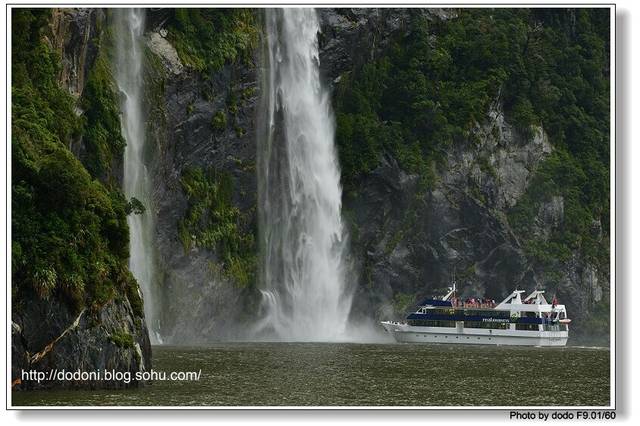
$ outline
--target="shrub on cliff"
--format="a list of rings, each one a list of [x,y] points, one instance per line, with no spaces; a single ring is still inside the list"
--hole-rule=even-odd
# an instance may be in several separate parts
[[[257,43],[258,29],[254,12],[248,9],[227,9],[179,8],[174,10],[168,23],[169,37],[174,45],[182,62],[186,65],[200,71],[215,71],[221,68],[225,63],[240,60],[246,60],[250,58],[251,48]]]

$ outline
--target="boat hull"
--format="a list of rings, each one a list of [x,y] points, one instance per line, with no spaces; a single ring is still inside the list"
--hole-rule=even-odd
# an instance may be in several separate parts
[[[383,321],[382,325],[386,331],[393,335],[396,341],[406,343],[466,344],[489,345],[530,346],[565,346],[568,339],[568,331],[536,331],[481,329],[446,327],[426,327],[412,326],[402,323]]]

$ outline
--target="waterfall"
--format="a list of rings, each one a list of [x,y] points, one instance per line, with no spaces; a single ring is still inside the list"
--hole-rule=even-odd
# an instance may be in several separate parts
[[[156,317],[154,295],[152,285],[154,281],[153,232],[154,227],[150,177],[145,162],[145,119],[142,108],[144,51],[142,43],[145,13],[143,9],[114,9],[115,51],[115,79],[121,94],[122,134],[126,141],[126,147],[124,155],[124,193],[127,198],[135,197],[142,202],[146,210],[143,214],[129,214],[128,221],[130,232],[130,269],[140,285],[144,298],[144,313],[149,328],[151,343],[162,343],[159,331],[159,323]]]
[[[310,9],[278,9],[266,11],[266,64],[262,79],[262,113],[258,144],[258,197],[261,259],[260,272],[263,319],[257,330],[269,338],[284,340],[328,341],[344,339],[351,305],[352,293],[346,284],[345,252],[346,240],[341,217],[341,196],[340,175],[334,144],[335,126],[328,93],[320,82],[318,42],[319,22],[315,11]]]

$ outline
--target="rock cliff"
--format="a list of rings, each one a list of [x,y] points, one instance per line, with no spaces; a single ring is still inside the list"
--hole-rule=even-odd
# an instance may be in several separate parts
[[[499,93],[467,138],[452,144],[444,154],[445,163],[434,167],[437,182],[427,191],[419,189],[420,176],[404,170],[390,152],[382,152],[378,166],[358,180],[356,191],[344,191],[344,213],[351,229],[352,259],[356,265],[358,286],[353,315],[398,316],[418,298],[446,287],[455,276],[464,296],[477,294],[498,299],[516,287],[530,290],[541,285],[568,305],[577,331],[584,330],[593,306],[608,294],[608,273],[577,254],[561,264],[553,279],[527,254],[520,236],[512,228],[507,216],[527,190],[539,165],[555,148],[541,125],[523,133],[507,119]],[[202,73],[181,64],[170,43],[172,29],[153,17],[156,24],[148,33],[148,47],[162,65],[154,84],[163,81],[165,127],[159,133],[155,160],[157,192],[158,242],[164,273],[159,285],[165,298],[163,328],[169,342],[182,343],[241,337],[249,316],[242,311],[260,298],[255,288],[238,288],[231,279],[220,277],[216,250],[192,246],[186,251],[180,241],[178,224],[187,212],[189,203],[180,182],[185,169],[195,167],[227,171],[234,177],[233,199],[236,206],[255,221],[255,135],[261,62],[259,45],[248,63],[233,62],[214,72]],[[432,9],[415,12],[396,9],[321,9],[320,66],[327,85],[337,87],[352,71],[383,55],[392,40],[408,32],[411,13],[421,13],[427,21],[445,25],[459,13],[451,9]],[[535,234],[545,237],[563,222],[563,196],[555,196],[541,206],[535,218]],[[230,97],[240,99],[234,110],[234,127],[227,123],[220,128],[211,124],[214,117],[221,112],[228,116]]]
[[[421,297],[443,290],[455,278],[463,296],[477,295],[499,299],[516,287],[528,290],[541,286],[567,304],[576,336],[607,330],[610,268],[577,250],[551,262],[541,262],[532,241],[557,244],[559,230],[574,221],[575,199],[559,190],[531,205],[527,228],[515,227],[513,216],[539,184],[538,175],[560,149],[554,138],[559,124],[537,124],[525,129],[514,120],[513,108],[498,89],[464,134],[438,150],[438,160],[428,163],[429,184],[393,150],[381,147],[371,168],[344,180],[343,215],[348,226],[356,294],[352,317],[398,318]],[[170,9],[147,10],[145,84],[148,141],[147,164],[153,178],[153,205],[145,206],[156,219],[155,240],[157,267],[155,290],[164,344],[198,344],[249,337],[260,299],[257,280],[256,135],[259,107],[262,54],[260,39],[245,47],[245,52],[219,66],[195,67],[192,57],[184,59],[185,39],[180,39]],[[124,293],[103,304],[74,311],[60,295],[15,307],[12,318],[12,379],[18,378],[20,369],[115,370],[135,372],[151,368],[151,350],[145,321],[132,293]],[[430,47],[437,51],[439,32],[460,16],[455,9],[320,9],[320,69],[326,85],[334,90],[336,114],[343,112],[338,99],[353,76],[369,64],[384,60],[412,30],[416,18],[437,30],[426,38]],[[109,26],[108,11],[96,9],[54,9],[50,17],[47,42],[62,58],[56,79],[75,100],[76,113],[83,117],[87,107],[85,91],[90,75],[109,48],[103,37]],[[122,160],[116,153],[104,172],[95,175],[106,185],[120,185]],[[91,148],[80,133],[64,143],[90,169]],[[590,233],[599,246],[608,246],[608,224],[593,218]],[[213,242],[226,229],[231,229],[224,248]],[[83,384],[66,382],[47,384],[72,388]],[[540,31],[533,23],[528,34],[532,41]],[[257,9],[253,24],[259,31],[261,16]],[[102,386],[123,386],[115,381]],[[527,48],[535,49],[535,43],[527,41]],[[31,383],[22,387],[45,386]]]
[[[14,187],[13,245],[12,352],[12,367],[11,376],[13,389],[68,388],[121,388],[142,385],[134,376],[151,368],[151,348],[142,308],[142,300],[137,284],[126,268],[127,238],[115,233],[122,228],[127,232],[124,212],[116,208],[116,202],[99,198],[92,201],[90,197],[103,197],[108,193],[120,202],[119,193],[106,181],[99,183],[84,170],[79,162],[62,155],[67,165],[60,169],[50,169],[52,162],[46,151],[32,161],[40,161],[39,173],[51,173],[42,177],[53,185],[52,189],[42,192],[39,177],[24,175],[22,164],[13,159],[17,180],[28,179],[34,193],[33,206],[17,198]],[[107,12],[97,9],[54,9],[49,12],[14,11],[14,32],[17,25],[27,22],[30,27],[20,29],[42,35],[42,40],[32,40],[51,50],[60,60],[57,75],[40,77],[52,79],[65,90],[57,99],[70,95],[76,117],[67,118],[84,124],[84,91],[99,54],[105,54],[104,34],[108,21]],[[37,251],[38,238],[45,238],[47,233],[54,235],[66,226],[54,222],[54,229],[47,230],[47,221],[54,221],[63,216],[70,222],[82,216],[79,232],[74,235],[63,235],[65,247],[73,247],[59,257],[67,257],[60,263],[76,267],[85,256],[91,257],[99,273],[88,278],[85,271],[69,273],[50,265],[45,279],[37,271],[33,282],[27,269],[33,266],[21,263],[22,250]],[[57,375],[49,376],[49,371],[58,374],[81,372],[96,374],[107,370],[130,374],[132,381],[109,380],[88,376],[69,380]],[[79,129],[72,137],[59,141],[83,160],[86,152],[86,133]],[[47,380],[39,381],[23,376],[23,372],[38,371],[47,373]],[[14,135],[20,131],[21,109],[17,108],[13,119]],[[41,210],[42,198],[58,191],[63,192]],[[56,248],[51,244],[44,253],[27,253],[28,256],[43,257],[55,252]],[[72,197],[65,186],[83,185]],[[116,165],[111,172],[117,183],[119,172]],[[40,231],[27,228],[23,223],[42,227]],[[90,218],[96,214],[105,214],[93,223]],[[35,138],[32,147],[47,141]],[[117,210],[95,213],[103,207]],[[113,164],[122,163],[122,158],[113,158]],[[14,106],[21,106],[21,100],[14,98]],[[77,173],[71,180],[63,173]],[[43,18],[43,26],[31,25]],[[37,85],[37,80],[32,75],[30,84]],[[21,61],[14,56],[14,67]],[[105,259],[113,263],[108,266],[102,263]],[[35,232],[30,241],[27,232]],[[102,246],[103,238],[110,246]],[[31,213],[22,215],[24,208]],[[19,87],[15,79],[12,86]]]

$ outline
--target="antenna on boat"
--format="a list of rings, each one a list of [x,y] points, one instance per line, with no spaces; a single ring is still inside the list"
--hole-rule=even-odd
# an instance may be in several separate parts
[[[455,267],[454,270],[453,274],[451,274],[451,285],[452,286],[448,287],[448,291],[446,295],[442,298],[443,301],[447,301],[455,298],[456,296],[456,290],[455,271]]]
[[[452,292],[454,299],[456,296],[456,266],[454,265],[452,277]]]
[[[456,297],[456,266],[454,265],[452,280],[452,298],[455,299]]]

